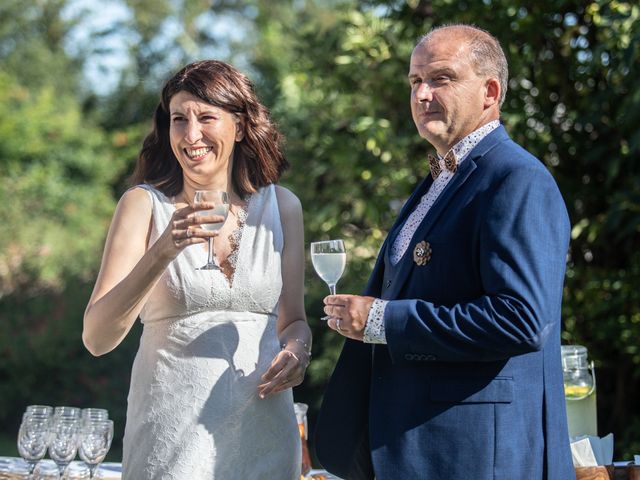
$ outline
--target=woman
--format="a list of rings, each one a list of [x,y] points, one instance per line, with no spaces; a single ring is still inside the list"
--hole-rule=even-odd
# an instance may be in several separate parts
[[[300,441],[293,409],[291,387],[301,383],[310,358],[311,337],[303,306],[303,269],[304,259],[302,213],[299,201],[292,193],[276,184],[287,164],[279,146],[281,137],[257,98],[249,79],[232,67],[220,61],[201,61],[186,66],[165,84],[155,115],[153,130],[145,139],[133,177],[134,186],[120,199],[108,234],[101,268],[84,317],[83,341],[91,354],[102,355],[117,347],[140,315],[144,328],[132,373],[124,440],[123,471],[125,479],[231,479],[259,478],[298,479],[300,474]],[[228,218],[218,233],[203,230],[199,223],[214,223],[222,218],[199,213],[213,205],[193,203],[195,191],[206,189],[227,191],[230,207]],[[214,236],[217,270],[198,270],[207,260],[207,238]]]

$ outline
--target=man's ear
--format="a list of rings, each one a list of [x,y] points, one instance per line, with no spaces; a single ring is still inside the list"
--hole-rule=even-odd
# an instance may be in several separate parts
[[[485,108],[495,105],[499,105],[500,100],[501,88],[499,81],[495,78],[487,78],[485,85],[485,89],[484,104]]]

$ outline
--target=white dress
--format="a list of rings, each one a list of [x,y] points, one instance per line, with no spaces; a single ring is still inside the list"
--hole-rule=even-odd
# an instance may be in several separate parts
[[[240,232],[235,272],[230,282],[220,270],[197,270],[206,260],[206,251],[200,244],[185,248],[168,267],[155,287],[140,316],[144,326],[132,372],[123,449],[123,480],[194,480],[215,479],[222,480],[247,479],[299,480],[301,460],[300,441],[291,389],[260,400],[256,392],[262,376],[280,349],[276,331],[277,305],[282,286],[281,261],[283,238],[275,188],[273,184],[252,195],[247,206],[246,221]],[[163,233],[175,209],[170,199],[154,188],[144,185],[153,201],[153,223],[150,245]]]

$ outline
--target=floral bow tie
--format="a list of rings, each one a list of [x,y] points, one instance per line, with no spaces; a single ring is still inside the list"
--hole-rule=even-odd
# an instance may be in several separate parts
[[[439,176],[442,170],[439,160],[435,155],[428,154],[428,159],[430,167],[430,171],[432,176],[434,180]],[[457,169],[458,162],[456,157],[452,150],[450,150],[443,159],[444,160],[445,168],[451,172],[455,173]]]

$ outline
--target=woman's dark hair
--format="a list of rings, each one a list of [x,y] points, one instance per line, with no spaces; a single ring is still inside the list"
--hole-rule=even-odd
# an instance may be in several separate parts
[[[184,67],[165,84],[153,118],[153,129],[144,140],[135,169],[129,181],[133,185],[144,183],[151,184],[168,196],[174,196],[183,189],[183,172],[171,148],[169,136],[170,115],[169,102],[177,92],[185,91],[212,105],[238,115],[244,128],[243,139],[235,144],[232,172],[233,187],[239,195],[243,197],[266,185],[277,182],[288,165],[282,151],[283,137],[272,122],[267,108],[260,103],[255,93],[253,85],[248,78],[233,67],[221,61],[208,60],[195,62]]]

